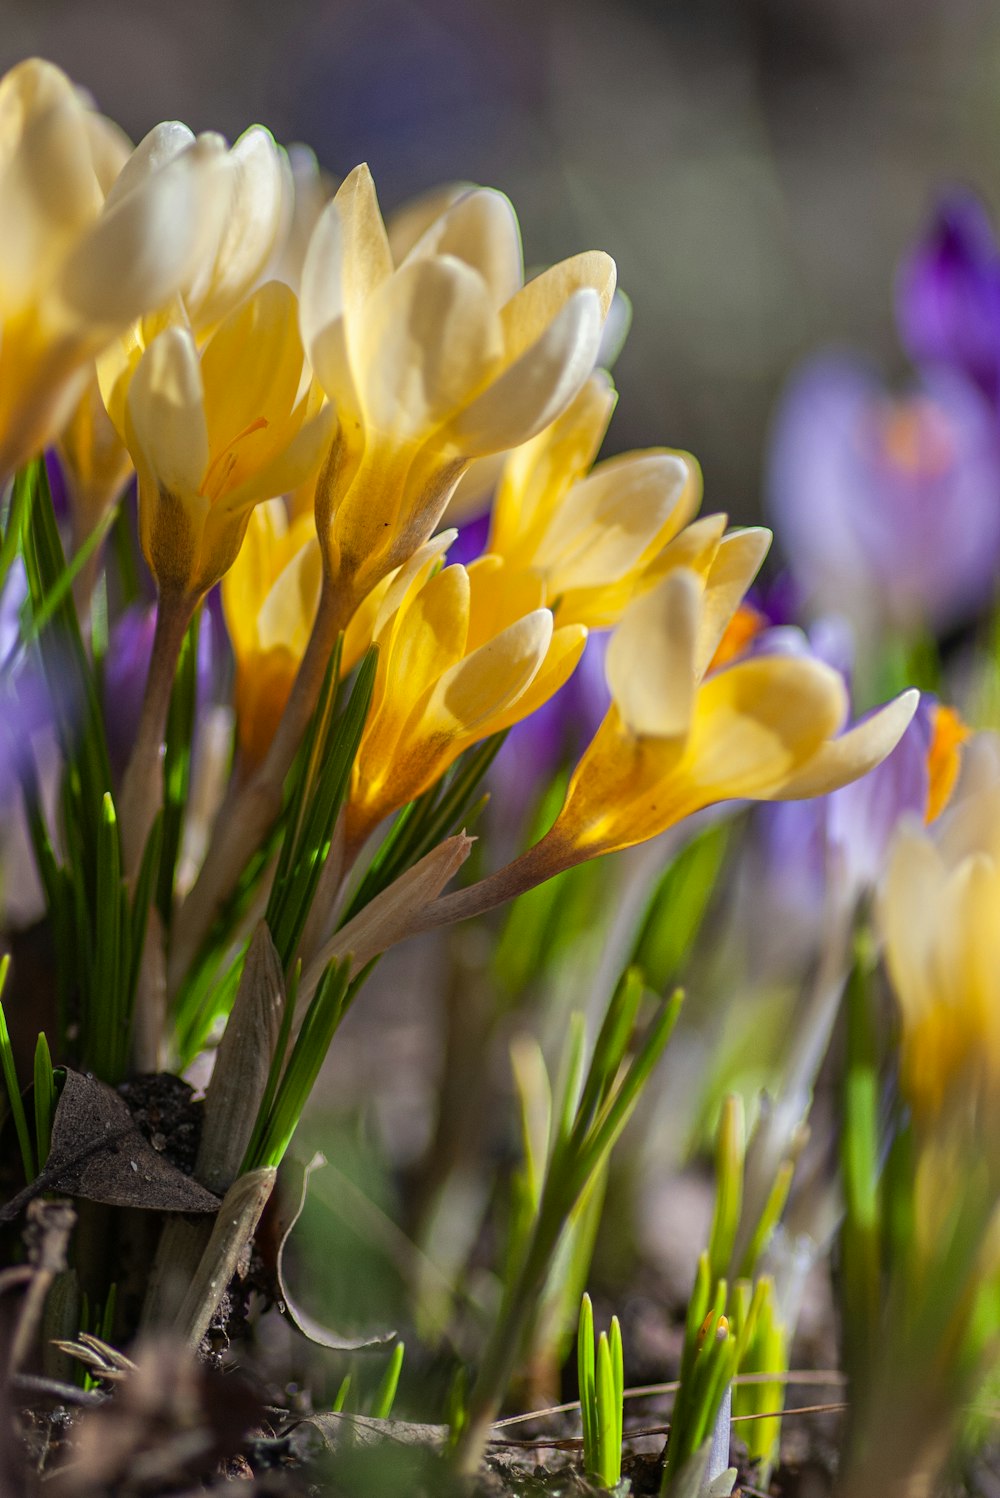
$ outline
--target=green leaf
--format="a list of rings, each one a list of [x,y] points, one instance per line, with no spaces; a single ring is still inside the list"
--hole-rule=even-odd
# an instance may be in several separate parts
[[[660,877],[652,895],[635,945],[632,961],[644,971],[651,986],[662,991],[676,983],[701,928],[716,888],[730,837],[729,823],[719,822],[710,826],[685,846]]]
[[[405,1352],[405,1344],[400,1341],[393,1347],[386,1370],[372,1403],[371,1416],[377,1419],[388,1419],[394,1403]]]
[[[50,1052],[45,1033],[41,1032],[38,1036],[34,1058],[34,1105],[36,1149],[39,1169],[43,1168],[50,1151],[52,1121],[55,1109],[55,1082]]]
[[[16,1072],[12,1045],[2,1004],[0,1002],[0,1062],[19,1146],[26,1182],[32,1181],[36,1174],[35,1161],[24,1107]],[[10,966],[9,954],[0,959],[0,997],[5,988]]]
[[[345,796],[371,702],[377,664],[377,647],[371,647],[359,667],[347,706],[339,719],[334,716],[339,645],[317,710],[303,759],[304,769],[299,781],[265,918],[286,972],[294,961],[330,848],[334,827]]]

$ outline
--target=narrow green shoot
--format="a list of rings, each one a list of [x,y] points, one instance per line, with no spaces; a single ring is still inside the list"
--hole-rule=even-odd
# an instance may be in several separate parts
[[[744,1170],[746,1145],[743,1099],[732,1093],[724,1101],[717,1134],[716,1157],[716,1197],[709,1243],[709,1256],[712,1280],[717,1280],[729,1273],[742,1211]]]
[[[378,1419],[389,1419],[396,1395],[405,1353],[405,1343],[397,1342],[393,1348],[384,1374],[373,1399],[371,1411],[372,1417]]]
[[[554,1142],[539,1195],[536,1219],[519,1260],[508,1275],[499,1314],[490,1335],[470,1401],[468,1422],[456,1446],[456,1459],[462,1472],[476,1469],[494,1414],[525,1347],[561,1241],[579,1200],[605,1162],[631,1114],[644,1085],[667,1044],[679,1014],[681,995],[660,1002],[651,1023],[640,1037],[637,1026],[638,1013],[644,994],[640,977],[632,972],[625,974],[612,996],[571,1116],[560,1120],[563,1131]]]
[[[608,1489],[614,1489],[621,1480],[621,1461],[624,1399],[624,1382],[621,1332],[617,1317],[612,1318],[610,1332],[601,1332],[595,1348],[593,1313],[589,1295],[582,1297],[578,1335],[578,1372],[584,1447],[584,1464],[587,1475]]]
[[[781,1413],[785,1395],[785,1376],[788,1366],[788,1338],[786,1329],[778,1314],[772,1281],[762,1276],[750,1296],[750,1285],[744,1282],[736,1288],[746,1309],[741,1311],[738,1321],[738,1331],[741,1338],[739,1374],[772,1374],[771,1379],[757,1383],[737,1383],[733,1393],[733,1415],[748,1418],[740,1430],[750,1458],[758,1464],[754,1485],[765,1488],[769,1486],[771,1469],[777,1458],[780,1443]]]
[[[49,1047],[45,1033],[38,1034],[34,1058],[34,1099],[35,1139],[39,1169],[43,1167],[50,1151],[52,1122],[55,1109],[55,1080]]]
[[[649,901],[634,949],[632,961],[646,973],[648,981],[656,988],[665,989],[679,980],[685,960],[695,943],[713,899],[729,843],[730,826],[720,821],[702,832],[683,848],[661,876]]]
[[[332,1413],[344,1413],[352,1387],[352,1376],[348,1373],[342,1379],[331,1407]]]
[[[17,1077],[11,1041],[2,1003],[0,1003],[0,1062],[19,1146],[26,1182],[32,1182],[37,1173],[28,1125]],[[0,962],[0,997],[4,990],[10,966],[10,957],[8,953]]]

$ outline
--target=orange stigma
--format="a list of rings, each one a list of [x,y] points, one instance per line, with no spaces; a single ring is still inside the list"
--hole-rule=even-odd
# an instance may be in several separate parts
[[[928,781],[928,794],[925,818],[927,824],[933,822],[947,806],[955,787],[961,763],[962,746],[972,732],[955,709],[937,703],[932,709],[931,740],[927,755]]]

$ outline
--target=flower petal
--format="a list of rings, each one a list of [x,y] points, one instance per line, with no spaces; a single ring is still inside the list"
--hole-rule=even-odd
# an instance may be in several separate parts
[[[546,609],[538,609],[512,625],[459,661],[440,677],[421,715],[422,734],[429,737],[435,734],[474,733],[510,708],[526,690],[537,674],[547,653],[553,634],[552,614]]]
[[[757,573],[771,544],[772,533],[762,526],[733,532],[723,537],[708,572],[704,602],[699,627],[696,666],[699,676],[707,670],[729,623]]]
[[[859,778],[882,762],[895,747],[913,716],[919,701],[919,693],[911,688],[845,733],[822,744],[811,760],[798,771],[772,799],[792,799],[825,794]]]
[[[503,306],[519,291],[523,280],[523,265],[519,227],[513,207],[506,195],[491,189],[476,189],[465,194],[452,204],[427,228],[408,253],[404,264],[434,256],[453,256],[479,272],[488,287],[495,306]]]
[[[193,337],[187,329],[172,327],[159,334],[142,355],[131,382],[126,405],[126,425],[129,447],[138,468],[145,466],[159,488],[179,497],[198,493],[209,458],[208,432],[204,414],[201,369]]]
[[[147,312],[164,305],[184,284],[205,247],[206,217],[211,218],[213,194],[218,190],[223,157],[216,143],[206,140],[179,154],[115,200],[68,259],[59,285],[64,299],[78,316],[116,330]]]
[[[573,589],[594,587],[618,580],[638,566],[690,518],[698,496],[691,483],[691,467],[683,455],[663,449],[622,455],[604,463],[571,488],[539,541],[534,565],[550,575],[553,597]]]
[[[459,259],[441,258],[411,261],[376,289],[366,306],[364,335],[359,354],[352,362],[367,427],[415,440],[437,429],[467,401],[471,393],[483,386],[500,361],[502,345],[499,326],[484,279]]]
[[[690,724],[696,692],[694,661],[702,588],[696,575],[684,568],[671,573],[660,585],[631,604],[610,639],[605,664],[607,681],[625,726],[639,737],[670,738],[683,734]]]
[[[592,372],[600,340],[602,313],[598,294],[590,287],[574,293],[537,339],[449,424],[448,434],[455,448],[464,456],[478,456],[519,445],[549,425],[572,400]]]
[[[188,286],[186,299],[192,322],[199,331],[209,329],[238,304],[264,272],[273,253],[284,218],[286,201],[286,173],[284,158],[269,131],[261,126],[252,126],[235,143],[225,158],[231,186],[226,211],[222,220],[215,252]]]
[[[588,251],[561,261],[528,282],[503,308],[501,313],[508,361],[516,359],[537,340],[569,300],[582,289],[592,289],[599,298],[601,324],[608,315],[616,284],[616,266],[612,258],[602,251]]]

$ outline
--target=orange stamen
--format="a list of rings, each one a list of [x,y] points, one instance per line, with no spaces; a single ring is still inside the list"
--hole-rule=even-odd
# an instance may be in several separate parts
[[[766,616],[752,605],[744,601],[732,617],[718,646],[709,667],[710,671],[716,670],[730,663],[744,653],[752,640],[767,627],[769,622]]]
[[[971,731],[953,708],[938,704],[932,710],[932,725],[931,740],[927,755],[927,763],[929,784],[925,820],[927,824],[933,822],[946,807],[954,790],[961,764],[961,750]]]

